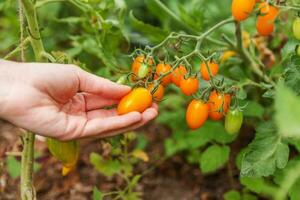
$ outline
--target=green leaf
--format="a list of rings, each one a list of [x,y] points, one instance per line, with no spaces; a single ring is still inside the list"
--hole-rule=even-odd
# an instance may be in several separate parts
[[[288,41],[285,45],[281,50],[282,61],[283,60],[284,60],[288,58],[290,56],[288,55],[294,54],[296,46],[297,45],[300,43],[295,39],[291,38],[290,37]]]
[[[201,128],[197,130],[197,134],[201,134],[205,135],[210,138],[210,140],[223,144],[227,144],[232,142],[237,137],[237,133],[236,135],[229,135],[226,131],[223,124],[219,122],[213,121],[207,121],[202,128]]]
[[[242,198],[242,200],[257,200],[258,199],[255,195],[247,193],[243,193]]]
[[[98,171],[106,176],[111,176],[117,173],[121,170],[121,166],[118,160],[109,159],[105,160],[103,159],[101,155],[95,153],[91,153],[90,156],[90,161],[93,165]]]
[[[247,94],[243,88],[240,88],[237,93],[236,96],[237,98],[241,100],[245,100],[247,98]]]
[[[241,200],[241,196],[239,192],[235,190],[231,190],[227,192],[226,192],[223,197],[224,197],[224,200]]]
[[[262,118],[264,113],[264,110],[263,106],[262,106],[256,102],[252,101],[249,101],[243,112],[244,112],[244,116],[249,117],[253,117]]]
[[[242,161],[241,172],[241,176],[256,177],[267,176],[271,175],[275,172],[276,168],[284,168],[288,160],[289,153],[289,149],[288,145],[282,142],[280,135],[276,134],[274,125],[271,123],[265,123],[257,128],[257,132],[254,140],[249,144],[247,152],[246,152]]]
[[[220,168],[228,161],[230,152],[230,148],[227,146],[212,145],[206,149],[203,153],[200,159],[200,166],[201,170],[203,173],[207,173],[212,172]]]
[[[284,137],[300,138],[300,125],[299,121],[300,117],[300,98],[295,95],[291,90],[282,84],[277,85],[277,91],[276,95],[275,104],[276,113],[275,118],[279,129],[279,133]]]
[[[238,169],[240,170],[241,169],[242,161],[243,158],[247,151],[247,148],[244,148],[240,150],[236,157],[236,158],[235,162]]]
[[[15,179],[16,178],[20,176],[21,169],[21,165],[20,161],[19,161],[13,156],[8,156],[6,160],[6,162],[8,173],[11,177]]]
[[[129,17],[131,24],[133,27],[135,29],[140,32],[148,38],[149,38],[149,40],[156,43],[162,41],[168,34],[158,27],[152,26],[154,25],[147,24],[139,20],[134,16],[132,10],[129,15]]]
[[[248,177],[244,177],[240,178],[240,183],[244,186],[251,191],[255,193],[260,194],[271,196],[275,194],[278,189],[277,187],[268,182],[262,178]]]
[[[290,88],[298,95],[300,94],[300,56],[292,56],[289,62],[287,62],[284,74],[285,80],[286,85]]]
[[[98,188],[94,186],[93,191],[93,200],[102,200],[103,198],[103,194]]]
[[[288,162],[287,166],[283,169],[276,172],[274,176],[274,182],[280,185],[280,189],[276,195],[282,195],[282,191],[283,192],[285,192],[283,194],[288,194],[291,200],[296,200],[300,199],[300,189],[299,191],[300,185],[300,159],[299,155]]]

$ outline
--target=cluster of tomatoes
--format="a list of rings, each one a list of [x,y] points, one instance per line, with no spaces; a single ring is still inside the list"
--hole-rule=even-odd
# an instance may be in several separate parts
[[[134,111],[142,112],[151,106],[153,100],[157,101],[161,101],[164,95],[165,87],[172,83],[178,87],[185,96],[190,96],[196,93],[199,89],[199,80],[196,74],[200,74],[202,79],[206,81],[209,81],[218,74],[219,66],[216,62],[212,61],[200,64],[199,73],[192,75],[186,67],[182,65],[177,66],[173,69],[170,64],[161,62],[154,66],[154,62],[152,58],[148,58],[143,55],[139,55],[134,60],[132,64],[132,76],[131,81],[138,83],[138,81],[142,81],[143,87],[141,86],[136,87],[128,94],[122,98],[118,105],[117,110],[119,115],[125,114]],[[230,109],[231,95],[211,88],[208,99],[204,100],[195,98],[189,103],[186,113],[186,121],[188,126],[192,129],[200,128],[209,117],[212,120],[220,120],[228,112],[225,121],[225,127],[228,132],[233,134],[239,131],[242,123],[242,113],[236,109],[232,110]],[[236,118],[240,119],[238,123],[237,122]],[[232,122],[233,118],[235,122]]]
[[[272,5],[268,2],[264,0],[233,0],[232,3],[232,14],[235,20],[239,22],[246,20],[251,14],[255,8],[257,2],[258,4],[258,15],[256,24],[256,28],[259,34],[263,36],[267,36],[273,33],[273,32],[275,28],[275,21],[279,13],[279,9]]]

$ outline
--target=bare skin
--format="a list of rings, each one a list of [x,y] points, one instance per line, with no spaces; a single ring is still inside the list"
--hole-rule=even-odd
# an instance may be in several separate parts
[[[156,104],[142,113],[134,112],[118,116],[115,108],[107,109],[103,107],[116,105],[123,96],[127,94],[131,90],[128,86],[120,85],[105,79],[86,72],[74,65],[39,63],[20,63],[5,61],[0,61],[0,118],[4,119],[15,125],[31,131],[37,134],[62,140],[69,140],[96,136],[97,137],[106,137],[111,136],[140,127],[156,117],[158,113]]]

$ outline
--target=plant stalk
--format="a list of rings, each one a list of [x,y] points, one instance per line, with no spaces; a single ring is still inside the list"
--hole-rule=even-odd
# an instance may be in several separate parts
[[[36,193],[33,184],[33,176],[34,154],[34,147],[35,135],[30,132],[26,132],[23,137],[23,147],[21,165],[21,200],[36,200]],[[42,57],[42,52],[44,52],[44,47],[42,42],[40,33],[38,23],[35,6],[32,0],[21,0],[20,7],[22,12],[21,14],[23,17],[23,11],[26,18],[28,26],[28,30],[29,38],[35,57],[36,62],[46,62],[47,60]]]

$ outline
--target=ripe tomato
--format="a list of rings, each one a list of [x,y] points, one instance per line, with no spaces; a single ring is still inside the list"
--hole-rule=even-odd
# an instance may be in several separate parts
[[[154,95],[152,95],[155,100],[160,101],[161,101],[164,95],[164,87],[160,84],[159,84],[156,90],[153,94]],[[153,88],[154,84],[150,84],[147,88],[150,92],[154,89]]]
[[[234,134],[238,133],[242,125],[243,121],[243,113],[237,109],[232,110],[230,109],[226,115],[225,120],[225,129],[228,133],[233,135]]]
[[[218,93],[216,90],[212,91],[209,97],[209,103],[208,101],[209,107],[209,115],[210,119],[214,120],[218,120],[222,118],[224,114],[228,111],[230,104],[230,102],[231,98],[229,94],[226,94]]]
[[[188,96],[189,96],[193,94],[198,91],[199,86],[199,82],[197,78],[190,78],[186,79],[182,78],[180,82],[180,88],[183,93]]]
[[[144,62],[145,56],[143,55],[138,55],[134,60],[132,64],[132,73],[133,73],[140,78],[144,78],[151,70],[151,66],[153,65],[153,59],[151,58],[148,59],[148,65],[145,63]],[[141,76],[143,77],[140,77]]]
[[[171,70],[171,66],[169,64],[159,63],[156,68],[155,79],[158,79],[160,76],[161,75],[165,73],[170,71]],[[172,78],[172,74],[169,74],[163,78],[161,83],[163,86],[167,86],[170,82],[171,84]]]
[[[221,59],[221,63],[224,63],[225,62],[230,58],[236,55],[236,53],[237,52],[233,51],[227,50],[229,51],[225,51],[222,56]]]
[[[180,82],[181,80],[187,72],[186,68],[183,66],[181,65],[175,69],[172,74],[172,78],[171,78],[173,83],[179,87],[180,86]]]
[[[256,1],[254,0],[233,0],[231,10],[232,8],[232,14],[235,20],[238,21],[242,21],[248,18],[252,11],[253,11]]]
[[[147,108],[151,106],[152,102],[152,98],[151,94],[147,89],[143,88],[139,87],[141,88],[136,88],[134,89],[122,98],[119,103],[117,109],[117,113],[120,115],[128,113],[133,111],[142,112],[146,110]]]
[[[200,100],[193,99],[189,104],[186,113],[186,121],[188,125],[191,129],[195,129],[199,128],[204,124],[208,117],[209,107],[207,104]]]
[[[263,36],[267,36],[271,34],[274,30],[274,22],[279,12],[279,10],[275,7],[266,2],[263,2],[259,4],[260,14],[260,16],[258,16],[256,26],[258,33]]]
[[[200,72],[203,79],[207,81],[210,80],[209,71],[208,73],[207,67],[205,63],[202,63],[200,66]],[[218,72],[219,68],[218,64],[213,62],[209,62],[207,63],[212,74],[212,76],[216,76]]]
[[[300,17],[298,17],[294,20],[293,25],[293,31],[294,37],[298,40],[300,40]]]
[[[266,20],[258,18],[257,22],[256,23],[256,28],[258,32],[261,36],[267,36],[273,33],[275,25],[272,23],[267,23]]]

